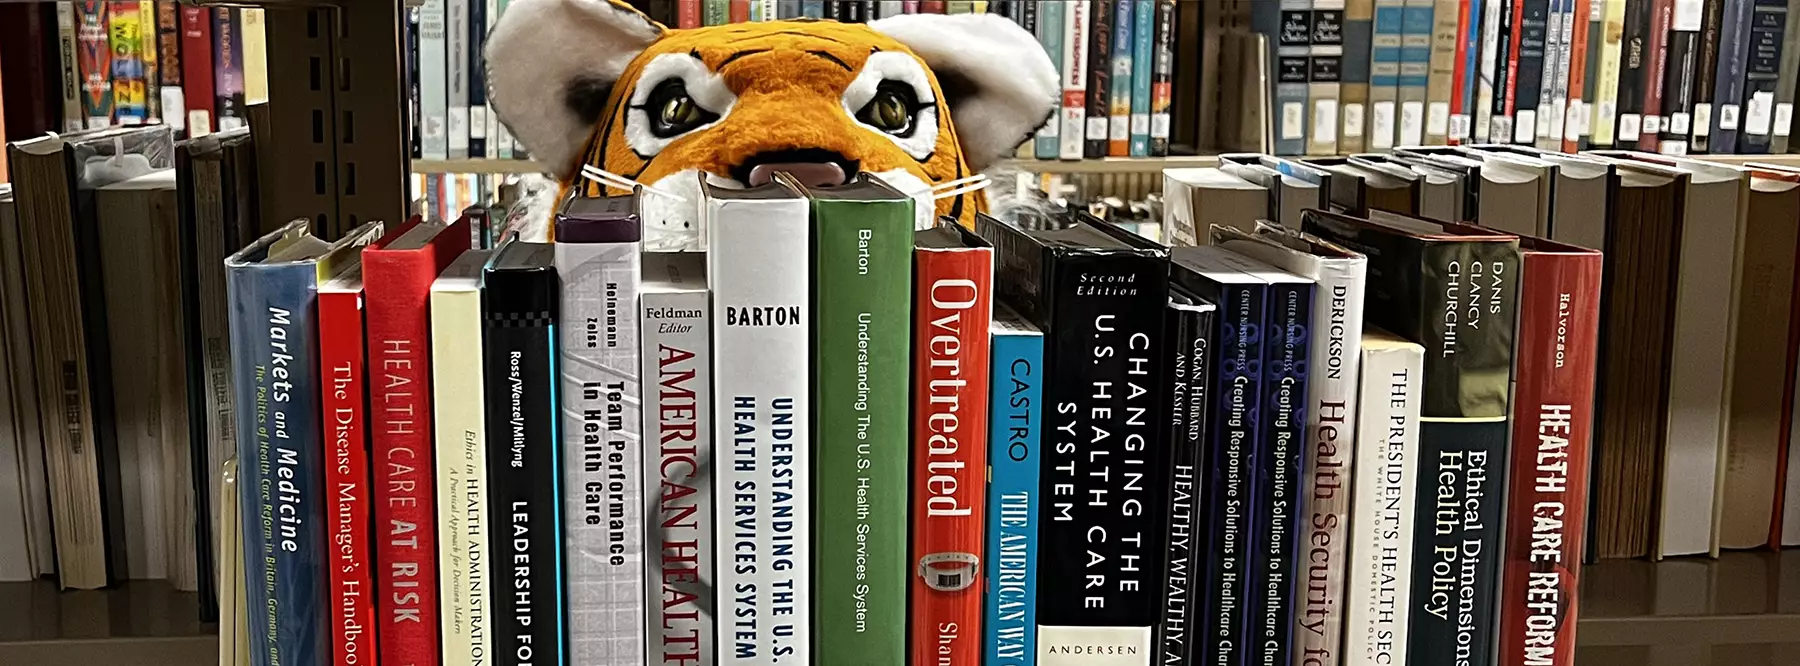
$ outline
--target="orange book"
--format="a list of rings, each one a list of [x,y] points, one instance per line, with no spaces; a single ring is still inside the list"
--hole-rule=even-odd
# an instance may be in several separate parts
[[[980,664],[982,645],[982,585],[984,533],[988,424],[989,366],[993,253],[992,246],[959,225],[944,225],[915,235],[913,348],[912,511],[912,579],[910,601],[911,665]]]
[[[1574,153],[1579,150],[1580,137],[1584,133],[1590,114],[1585,110],[1592,100],[1583,100],[1587,63],[1590,17],[1593,4],[1604,0],[1574,0],[1573,24],[1569,50],[1569,70],[1568,99],[1564,123],[1564,135],[1562,139],[1562,152]]]

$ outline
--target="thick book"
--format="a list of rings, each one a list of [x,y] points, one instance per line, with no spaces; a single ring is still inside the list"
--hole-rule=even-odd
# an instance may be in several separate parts
[[[1746,36],[1749,43],[1746,52],[1742,132],[1735,152],[1739,154],[1769,154],[1776,122],[1776,103],[1775,96],[1781,64],[1786,23],[1796,19],[1790,16],[1787,0],[1755,0],[1750,28]]]
[[[375,555],[383,565],[377,588],[384,603],[378,634],[383,656],[416,664],[435,664],[439,651],[437,519],[434,514],[436,480],[432,460],[430,341],[429,305],[431,285],[446,266],[470,246],[466,220],[452,225],[422,222],[416,218],[363,250],[368,360],[375,378],[369,391],[372,456],[384,462],[376,470],[374,515],[380,537]]]
[[[1164,236],[1172,246],[1204,245],[1207,230],[1214,225],[1251,229],[1256,221],[1270,216],[1270,195],[1266,188],[1217,168],[1181,168],[1163,170],[1163,187],[1167,209],[1164,225]]]
[[[1039,512],[1043,499],[1038,486],[1043,433],[1044,333],[1006,306],[996,303],[991,325],[990,374],[992,390],[989,405],[987,522],[986,551],[990,560],[980,573],[985,579],[987,594],[983,628],[983,663],[999,666],[1026,666],[1035,663]]]
[[[1521,422],[1512,435],[1505,557],[1501,583],[1499,665],[1547,664],[1562,666],[1574,664],[1578,586],[1587,508],[1588,470],[1595,392],[1602,258],[1599,251],[1522,237],[1514,397]]]
[[[327,552],[329,639],[333,665],[353,666],[375,652],[376,602],[373,574],[378,570],[372,547],[371,499],[366,396],[367,370],[364,352],[363,277],[359,261],[317,288],[319,339],[318,349],[321,404],[324,423],[323,449],[326,528],[330,545]]]
[[[819,661],[901,665],[906,660],[908,618],[917,623],[921,614],[906,612],[912,567],[908,559],[908,535],[916,526],[908,521],[909,469],[908,405],[911,394],[908,367],[911,360],[915,264],[913,200],[878,179],[862,177],[839,187],[801,188],[810,200],[813,285],[810,292],[814,433],[814,523],[821,538],[812,548],[814,577],[819,589],[813,625],[815,654]],[[956,638],[973,645],[977,622]],[[926,625],[913,624],[916,634]]]
[[[1398,132],[1398,105],[1403,53],[1403,25],[1406,14],[1404,0],[1375,0],[1370,53],[1369,106],[1368,132],[1365,148],[1371,151],[1385,150],[1394,146]]]
[[[183,101],[186,110],[185,127],[189,137],[203,136],[213,131],[216,102],[214,93],[213,62],[211,45],[212,25],[206,8],[183,6],[180,10],[180,39]]]
[[[994,253],[992,246],[960,225],[946,224],[918,233],[915,240],[912,384],[912,556],[906,564],[917,574],[911,581],[910,648],[914,664],[956,663],[975,664],[982,660],[982,569],[994,566],[984,559],[986,503],[985,465],[988,460],[989,371]],[[857,663],[871,663],[866,645]]]
[[[1265,219],[1298,228],[1301,210],[1327,204],[1325,192],[1315,184],[1296,178],[1290,178],[1273,168],[1260,164],[1244,164],[1221,162],[1220,170],[1227,174],[1264,188],[1268,191],[1266,213],[1230,226],[1234,228],[1251,229],[1255,221]]]
[[[1208,419],[1211,408],[1212,357],[1217,306],[1172,286],[1163,325],[1169,340],[1165,381],[1168,410],[1164,423],[1168,431],[1170,473],[1167,495],[1167,549],[1165,557],[1162,606],[1154,640],[1151,664],[1188,664],[1195,658],[1197,646],[1207,641],[1198,631],[1203,621],[1202,610],[1205,591],[1206,535],[1199,505],[1207,463]]]
[[[1346,547],[1348,542],[1352,452],[1357,425],[1357,389],[1367,257],[1296,231],[1299,227],[1283,228],[1264,224],[1253,234],[1214,227],[1211,243],[1316,282],[1309,355],[1313,369],[1307,382],[1305,457],[1297,503],[1302,509],[1298,540],[1303,546],[1304,575],[1296,571],[1292,651],[1294,659],[1328,661],[1342,658],[1337,651],[1342,641]]]
[[[1514,11],[1515,20],[1512,27],[1517,56],[1508,63],[1512,74],[1509,80],[1508,114],[1513,120],[1513,132],[1511,137],[1493,137],[1496,143],[1516,143],[1530,145],[1535,143],[1537,132],[1537,118],[1544,91],[1544,64],[1549,37],[1550,0],[1515,0]]]
[[[1519,260],[1517,237],[1476,227],[1375,212],[1374,221],[1323,215],[1308,218],[1308,231],[1370,256],[1367,320],[1425,346],[1426,361],[1421,389],[1420,436],[1422,469],[1416,491],[1418,497],[1437,497],[1436,504],[1453,503],[1460,511],[1421,513],[1415,518],[1412,587],[1445,592],[1414,597],[1409,621],[1408,658],[1415,663],[1452,663],[1466,657],[1471,664],[1491,664],[1498,622],[1495,617],[1508,443],[1510,383]]]
[[[1406,0],[1403,12],[1401,57],[1398,84],[1398,115],[1395,145],[1409,146],[1424,144],[1426,116],[1435,24],[1435,0]]]
[[[1716,124],[1709,138],[1709,152],[1717,154],[1729,154],[1737,151],[1740,133],[1744,127],[1744,110],[1746,81],[1753,39],[1752,24],[1756,0],[1725,0],[1720,26],[1719,46],[1713,97],[1713,112]]]
[[[1373,21],[1375,9],[1374,0],[1345,0],[1343,30],[1343,53],[1340,76],[1340,103],[1341,119],[1338,131],[1338,154],[1362,153],[1368,144],[1366,123],[1371,94]]]
[[[712,348],[704,253],[647,253],[642,260],[640,331],[645,444],[655,443],[654,455],[647,449],[643,457],[648,523],[645,538],[647,584],[661,602],[646,606],[648,664],[715,664],[714,608],[705,602],[714,581],[715,548],[712,475],[716,458],[712,417]]]
[[[1476,89],[1476,97],[1471,132],[1474,143],[1505,142],[1510,136],[1509,118],[1506,114],[1506,84],[1512,79],[1507,62],[1511,49],[1512,0],[1486,0],[1481,28],[1480,74]]]
[[[1115,0],[1109,5],[1112,12],[1112,39],[1108,65],[1111,69],[1108,96],[1109,118],[1107,156],[1118,157],[1130,157],[1133,68],[1137,0]]]
[[[1654,55],[1650,50],[1652,15],[1651,0],[1625,1],[1625,13],[1622,18],[1621,61],[1619,78],[1616,88],[1616,118],[1611,144],[1621,149],[1635,150],[1640,147],[1644,132],[1644,116],[1656,112],[1645,108],[1645,90],[1650,87],[1649,69]],[[1607,145],[1596,134],[1596,144]],[[1734,106],[1732,113],[1734,119],[1736,114]]]
[[[1771,132],[1773,136],[1770,149],[1772,154],[1786,154],[1790,152],[1793,109],[1797,90],[1800,90],[1800,47],[1788,48],[1784,46],[1780,60],[1776,87],[1774,95],[1774,107]],[[1800,3],[1789,1],[1788,14],[1782,44],[1787,45],[1800,42]]]
[[[1452,102],[1456,98],[1459,47],[1462,33],[1458,31],[1463,17],[1462,8],[1467,5],[1456,0],[1435,0],[1424,121],[1423,145],[1445,145],[1450,142],[1452,130]]]
[[[502,525],[488,531],[491,561],[505,562],[492,582],[492,643],[497,654],[510,656],[506,663],[565,663],[566,603],[563,592],[562,474],[557,435],[557,334],[560,297],[552,245],[520,241],[514,235],[501,244],[482,272],[482,363],[487,396],[486,411],[489,517]]]
[[[1674,0],[1671,28],[1667,44],[1667,62],[1662,85],[1664,89],[1663,120],[1659,145],[1660,152],[1673,155],[1686,155],[1690,150],[1689,139],[1693,132],[1692,123],[1698,77],[1698,66],[1701,53],[1700,36],[1703,20],[1704,0]]]
[[[1086,78],[1085,129],[1083,135],[1083,158],[1092,159],[1107,157],[1109,146],[1111,81],[1112,77],[1112,42],[1114,37],[1115,7],[1120,0],[1075,0],[1088,4],[1088,11],[1085,51],[1078,50],[1077,56],[1086,58],[1085,73]]]
[[[1064,56],[1066,31],[1064,26],[1067,3],[1060,0],[1041,4],[1038,10],[1037,38],[1058,72],[1059,81],[1066,63]],[[1061,158],[1061,133],[1063,126],[1060,111],[1049,116],[1035,134],[1034,155],[1036,159],[1045,160]]]
[[[426,0],[420,11],[419,67],[421,120],[422,126],[419,130],[421,136],[422,154],[425,159],[449,159],[448,131],[449,117],[446,71],[448,52],[446,7],[448,0]]]
[[[308,233],[308,220],[296,220],[261,238],[226,259],[231,336],[238,418],[238,459],[245,475],[239,485],[243,567],[246,582],[244,612],[248,618],[251,663],[266,666],[288,663],[322,664],[329,660],[327,613],[327,525],[324,510],[324,451],[319,370],[317,288],[354,262],[358,251],[382,231],[380,222],[368,223],[330,244]],[[265,530],[265,515],[273,522]]]
[[[1149,414],[1157,413],[1163,398],[1152,391],[1161,382],[1162,313],[1167,297],[1167,251],[1085,216],[1061,228],[1026,231],[981,215],[976,230],[996,246],[996,293],[1042,331],[1081,332],[1045,337],[1045,438],[1054,445],[1042,450],[1039,543],[1043,545],[1037,580],[1037,663],[1044,666],[1139,666],[1150,663],[1151,645],[1161,608],[1160,565],[1165,542],[1161,493],[1167,472],[1167,450]]]
[[[1346,663],[1407,664],[1409,614],[1412,609],[1413,525],[1417,502],[1414,494],[1420,459],[1419,420],[1424,348],[1390,333],[1365,325],[1361,332],[1360,370],[1355,452],[1351,475],[1360,482],[1354,484],[1350,507],[1343,613],[1344,617],[1342,655]]]
[[[470,362],[469,356],[483,346],[481,277],[484,266],[493,254],[488,250],[469,250],[450,263],[432,284],[429,298],[431,337],[434,459],[437,486],[435,500],[439,534],[437,555],[440,575],[440,632],[443,640],[442,657],[445,666],[480,666],[494,653],[494,574],[507,568],[492,565],[490,544],[494,529],[489,502],[489,468],[487,456],[486,383],[484,363]]]
[[[563,476],[564,535],[569,659],[576,664],[640,662],[645,658],[643,626],[644,576],[641,453],[637,308],[642,226],[638,196],[590,197],[575,195],[564,199],[553,218],[554,260],[561,287],[558,371],[560,407],[557,427]]]
[[[1061,115],[1059,137],[1060,144],[1059,157],[1065,160],[1079,160],[1085,156],[1088,98],[1090,94],[1098,95],[1101,91],[1090,91],[1088,77],[1091,24],[1094,8],[1090,0],[1065,0],[1063,43],[1061,54]]]
[[[1131,63],[1130,136],[1129,155],[1133,157],[1150,157],[1151,124],[1156,53],[1156,31],[1158,4],[1155,0],[1132,0],[1135,4]],[[1037,3],[1027,3],[1026,8],[1035,7]]]
[[[813,256],[808,201],[795,189],[778,182],[744,191],[706,187],[702,213],[708,229],[708,275],[712,285],[714,434],[723,455],[716,457],[714,487],[729,490],[715,496],[715,514],[732,517],[719,525],[717,551],[734,553],[731,567],[719,566],[715,588],[734,592],[718,605],[717,634],[719,663],[763,665],[809,660],[813,650],[813,518],[811,510],[813,467],[810,339],[813,329],[810,264],[790,259]]]

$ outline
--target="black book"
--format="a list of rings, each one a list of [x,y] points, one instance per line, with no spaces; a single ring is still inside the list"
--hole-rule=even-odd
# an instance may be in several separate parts
[[[1163,415],[1167,399],[1163,384],[1165,330],[1163,318],[1168,299],[1168,250],[1088,216],[1028,231],[983,215],[977,219],[977,231],[996,246],[996,294],[1046,333],[1044,356],[1045,443],[1042,460],[1037,623],[1040,654],[1149,654],[1162,609],[1169,459]]]
[[[1086,98],[1086,123],[1084,147],[1084,157],[1090,159],[1107,157],[1109,146],[1110,95],[1112,39],[1115,10],[1113,3],[1120,0],[1091,0],[1089,41]]]
[[[1649,52],[1652,12],[1650,0],[1628,0],[1624,15],[1619,79],[1617,89],[1617,112],[1613,145],[1622,150],[1636,150],[1639,146],[1639,135],[1642,129],[1645,88],[1651,83],[1646,80],[1651,58],[1656,55]]]
[[[865,23],[868,19],[868,0],[843,0],[838,3],[837,17],[839,21],[847,23]]]
[[[561,501],[558,447],[555,428],[558,419],[555,333],[560,295],[552,245],[513,240],[503,244],[484,271],[482,302],[488,438],[489,509],[494,519],[488,542],[493,561],[506,563],[497,568],[491,612],[495,654],[504,655],[497,663],[561,663],[564,637],[562,530],[558,510]]]
[[[1724,0],[1705,0],[1698,39],[1699,52],[1695,59],[1694,110],[1691,125],[1690,153],[1701,154],[1710,152],[1709,137],[1713,122],[1713,102],[1722,16]],[[1581,149],[1585,150],[1590,147],[1584,144]]]
[[[1514,133],[1513,137],[1493,138],[1494,143],[1510,143],[1533,144],[1536,138],[1536,118],[1539,113],[1550,113],[1549,109],[1539,109],[1540,102],[1547,99],[1543,89],[1544,61],[1548,34],[1549,0],[1514,0],[1523,4],[1520,37],[1517,47],[1517,73],[1514,85]]]
[[[1414,528],[1413,596],[1410,609],[1408,655],[1415,663],[1490,666],[1494,660],[1498,622],[1496,605],[1508,456],[1509,401],[1520,259],[1517,237],[1482,228],[1376,212],[1370,220],[1313,211],[1306,219],[1304,230],[1369,256],[1366,314],[1369,322],[1424,346],[1425,360],[1421,399],[1419,501]]]
[[[1487,0],[1499,3],[1499,22],[1495,42],[1496,64],[1493,75],[1494,79],[1493,92],[1490,108],[1490,120],[1487,141],[1495,143],[1510,143],[1512,139],[1512,125],[1508,111],[1509,91],[1513,84],[1507,64],[1514,46],[1511,35],[1513,3],[1524,0]]]
[[[407,9],[407,22],[405,39],[404,60],[407,91],[409,126],[406,128],[410,157],[415,160],[423,158],[421,132],[423,125],[420,91],[419,20],[420,9],[415,7]]]
[[[1667,63],[1664,72],[1662,107],[1663,121],[1658,150],[1666,154],[1681,155],[1689,153],[1689,138],[1692,132],[1692,119],[1699,75],[1697,66],[1701,53],[1700,34],[1701,26],[1694,16],[1674,16],[1666,47]]]
[[[1156,0],[1154,4],[1156,14],[1152,74],[1152,118],[1149,149],[1149,156],[1166,156],[1169,152],[1170,134],[1169,123],[1171,96],[1169,91],[1173,85],[1174,61],[1174,41],[1176,5],[1174,0]],[[1199,74],[1190,74],[1197,79]]]
[[[1164,325],[1169,346],[1166,383],[1169,405],[1167,422],[1171,469],[1168,497],[1167,543],[1161,620],[1157,628],[1153,664],[1190,664],[1196,654],[1195,645],[1203,643],[1200,595],[1207,590],[1205,564],[1207,560],[1205,521],[1201,519],[1199,500],[1205,487],[1206,456],[1214,332],[1216,305],[1171,285]]]
[[[486,157],[488,144],[486,116],[490,111],[487,107],[485,75],[486,71],[484,44],[488,25],[486,1],[476,0],[468,3],[467,68],[467,102],[472,113],[469,124],[468,156],[477,159]]]

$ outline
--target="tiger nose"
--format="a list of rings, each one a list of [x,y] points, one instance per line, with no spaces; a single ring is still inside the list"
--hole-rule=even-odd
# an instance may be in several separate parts
[[[777,172],[785,172],[805,186],[810,187],[833,186],[845,184],[847,178],[844,170],[840,165],[830,162],[781,162],[756,165],[750,172],[748,185],[753,187],[769,183]]]

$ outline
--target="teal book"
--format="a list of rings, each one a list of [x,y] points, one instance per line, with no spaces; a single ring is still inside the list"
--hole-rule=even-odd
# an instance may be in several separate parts
[[[1064,62],[1063,54],[1065,30],[1064,20],[1065,12],[1065,2],[1047,2],[1039,6],[1037,36],[1054,66],[1060,70]],[[1036,159],[1055,160],[1060,158],[1060,114],[1052,114],[1036,134],[1034,149]]]
[[[1397,109],[1401,76],[1403,33],[1402,28],[1406,10],[1403,0],[1375,0],[1374,16],[1370,51],[1368,131],[1365,150],[1369,152],[1384,151],[1394,146],[1397,135]],[[1429,46],[1425,51],[1428,59]]]
[[[1425,110],[1429,80],[1433,32],[1435,28],[1434,7],[1432,0],[1406,0],[1402,20],[1401,54],[1398,81],[1398,124],[1395,141],[1398,146],[1415,146],[1424,144]]]
[[[1152,93],[1157,9],[1153,0],[1133,0],[1134,5],[1131,69],[1129,76],[1131,85],[1129,151],[1131,157],[1149,157]]]
[[[326,626],[327,542],[325,470],[318,349],[317,287],[356,263],[361,248],[382,235],[379,221],[362,225],[334,243],[311,236],[307,219],[288,223],[226,259],[228,316],[237,417],[237,457],[240,471],[239,496],[249,648],[255,666],[329,663],[332,654]]]
[[[1042,403],[1044,334],[1004,304],[995,304],[991,329],[988,473],[990,485],[987,501],[987,587],[984,635],[984,663],[994,666],[1026,666],[1035,663],[1038,511],[1043,506],[1039,492]]]

